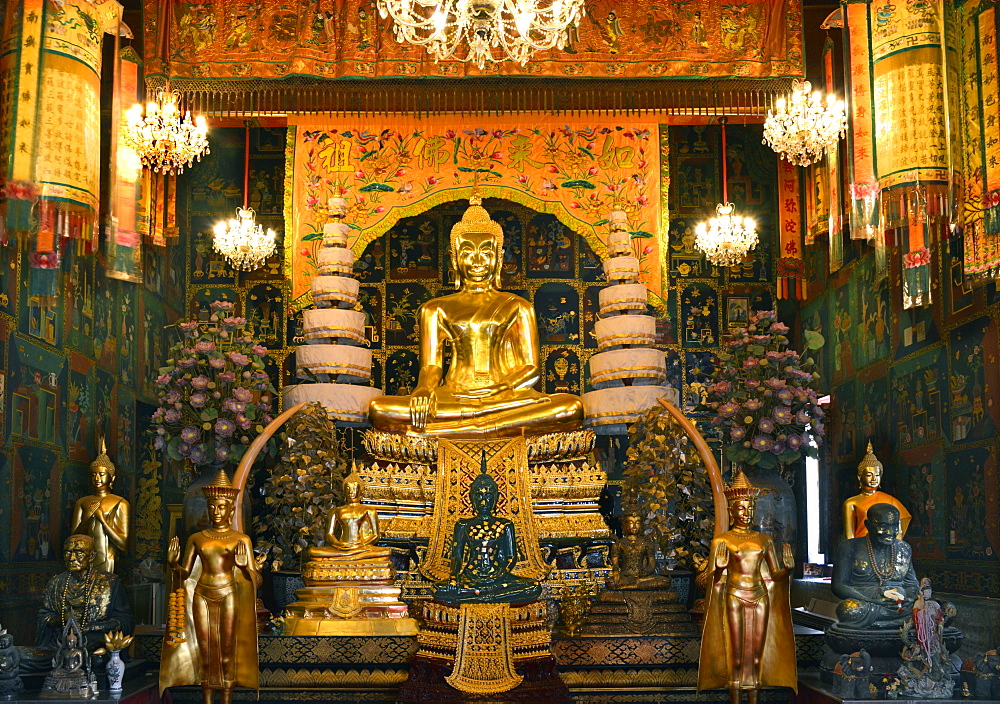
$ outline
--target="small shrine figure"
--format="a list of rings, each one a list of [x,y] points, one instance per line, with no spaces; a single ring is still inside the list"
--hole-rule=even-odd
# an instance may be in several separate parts
[[[834,565],[832,580],[832,593],[842,600],[837,607],[838,627],[879,631],[899,629],[918,594],[918,584],[912,564],[912,548],[898,537],[900,514],[894,505],[879,503],[868,508],[865,524],[867,530],[864,536],[841,541]],[[860,642],[853,645],[855,649],[868,644]]]
[[[953,668],[945,642],[945,626],[950,617],[945,611],[955,612],[951,604],[943,605],[932,597],[931,580],[924,577],[920,582],[920,591],[912,606],[910,619],[904,627],[904,641],[912,638],[916,643],[908,643],[904,648],[903,655],[904,665],[898,670],[904,695],[924,698],[950,698],[954,692]]]
[[[45,698],[54,698],[87,699],[96,695],[97,691],[96,679],[91,669],[90,654],[84,644],[83,634],[73,615],[70,614],[52,661],[52,672],[45,678],[40,697]]]
[[[173,614],[175,625],[165,635],[160,668],[160,692],[171,686],[200,684],[204,704],[212,704],[215,690],[219,690],[221,704],[230,704],[234,685],[258,689],[258,667],[256,613],[256,590],[262,581],[249,536],[231,528],[235,499],[240,491],[232,485],[224,470],[220,470],[213,482],[203,487],[211,526],[189,537],[182,557],[178,538],[173,537],[168,548],[168,561],[173,573],[173,590],[183,589],[183,614]],[[199,574],[194,584],[192,574]]]
[[[24,687],[19,670],[21,659],[19,650],[14,645],[12,635],[8,633],[6,628],[0,628],[0,698],[12,698],[23,691]]]
[[[524,603],[534,601],[542,593],[539,582],[514,575],[513,570],[519,560],[513,521],[494,514],[499,495],[498,485],[487,470],[486,456],[484,451],[480,474],[472,481],[469,492],[469,499],[475,513],[474,517],[459,519],[454,525],[452,551],[452,578],[435,584],[434,599],[449,605],[468,603]]]
[[[331,508],[328,514],[325,547],[314,546],[308,550],[302,573],[307,588],[296,590],[297,600],[285,608],[284,635],[414,635],[417,631],[416,621],[408,617],[407,605],[400,600],[401,588],[393,585],[395,578],[390,548],[377,546],[380,535],[377,512],[361,504],[365,485],[352,462],[352,472],[342,481],[346,504]]]
[[[671,578],[656,574],[655,544],[643,535],[642,515],[635,506],[628,508],[624,513],[622,524],[623,537],[615,542],[611,549],[610,556],[612,571],[610,587],[617,589],[665,589],[670,586]]]
[[[73,533],[91,536],[94,542],[94,568],[105,572],[114,573],[117,556],[127,549],[129,534],[130,506],[126,498],[110,493],[117,470],[107,454],[105,442],[102,437],[99,456],[90,464],[90,476],[94,494],[81,498],[76,502],[72,519]]]
[[[861,493],[846,500],[843,505],[845,538],[850,539],[867,535],[866,520],[869,509],[876,504],[887,504],[893,506],[898,510],[900,518],[899,531],[895,538],[902,540],[910,523],[911,515],[899,501],[889,494],[880,490],[883,466],[874,453],[871,441],[869,441],[866,454],[859,465],[857,472]]]
[[[780,561],[772,538],[752,529],[755,503],[762,490],[753,486],[741,470],[725,491],[729,505],[731,529],[713,539],[707,564],[708,576],[704,626],[699,665],[698,690],[729,687],[731,704],[740,704],[745,690],[750,704],[758,703],[760,687],[776,686],[797,687],[795,646],[792,632],[788,580],[794,561],[790,546],[785,543]]]
[[[70,617],[74,618],[79,634],[80,645],[93,653],[104,646],[104,635],[111,631],[120,631],[126,634],[132,634],[133,621],[130,609],[118,577],[95,568],[94,540],[88,535],[71,535],[64,543],[64,560],[67,571],[53,577],[45,587],[42,605],[38,612],[36,636],[36,648],[52,650],[62,637]]]

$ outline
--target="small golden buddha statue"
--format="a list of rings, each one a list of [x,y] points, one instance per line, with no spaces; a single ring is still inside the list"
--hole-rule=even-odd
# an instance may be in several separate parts
[[[81,498],[76,502],[71,523],[73,527],[71,533],[91,536],[94,542],[94,568],[101,571],[113,573],[118,555],[126,550],[129,536],[130,505],[126,498],[110,493],[117,470],[107,454],[103,437],[100,444],[100,453],[90,466],[90,476],[94,494]]]
[[[184,594],[183,616],[178,614],[179,626],[189,637],[163,641],[160,671],[160,691],[172,686],[201,684],[203,704],[212,704],[215,691],[219,691],[221,704],[230,704],[234,685],[258,689],[258,670],[256,604],[256,590],[261,583],[260,568],[249,537],[231,527],[235,500],[240,490],[233,486],[224,470],[220,470],[213,482],[203,487],[211,527],[189,536],[182,555],[178,537],[171,538],[166,559],[173,572],[173,592],[180,588]]]
[[[498,483],[487,473],[485,451],[480,474],[473,480],[469,492],[470,502],[475,512],[474,517],[459,519],[454,525],[452,551],[452,578],[435,584],[434,599],[449,605],[468,603],[525,603],[537,599],[542,590],[540,584],[533,580],[515,576],[512,571],[518,562],[518,555],[514,525],[510,519],[494,516],[499,494]]]
[[[490,217],[475,194],[462,220],[451,229],[451,256],[458,292],[427,301],[419,310],[420,371],[413,395],[374,397],[369,406],[369,418],[376,429],[436,436],[474,438],[578,430],[584,417],[581,398],[568,394],[542,394],[533,388],[541,376],[537,325],[533,307],[522,297],[499,290],[503,244],[503,228]],[[452,356],[445,373],[445,347],[450,345]]]
[[[867,452],[858,467],[858,477],[861,493],[846,500],[843,505],[845,539],[867,536],[866,519],[869,508],[880,503],[892,505],[899,511],[900,523],[900,533],[894,537],[900,540],[904,537],[912,516],[897,499],[879,489],[883,472],[883,465],[874,454],[871,440],[867,445]]]
[[[698,674],[698,690],[729,687],[731,704],[741,704],[743,691],[747,693],[750,704],[759,702],[759,688],[770,686],[797,687],[795,645],[792,631],[788,583],[788,575],[794,564],[791,547],[785,543],[780,560],[772,538],[752,528],[755,503],[762,490],[751,485],[741,470],[725,491],[729,506],[731,529],[713,539],[708,557],[705,616]]]
[[[391,549],[378,547],[376,543],[380,536],[377,513],[374,509],[362,505],[361,501],[364,491],[364,483],[357,473],[356,467],[352,462],[352,472],[343,481],[343,488],[346,500],[344,505],[332,508],[328,514],[325,541],[325,547],[311,547],[307,553],[308,559],[322,559],[343,562],[349,562],[390,560]]]
[[[615,542],[611,549],[610,556],[612,571],[612,577],[609,587],[616,589],[665,589],[670,586],[671,578],[656,574],[655,544],[642,534],[642,516],[636,507],[629,507],[624,514],[622,524],[623,537]]]

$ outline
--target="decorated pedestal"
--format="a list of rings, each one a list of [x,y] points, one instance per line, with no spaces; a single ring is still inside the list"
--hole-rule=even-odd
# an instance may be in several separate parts
[[[466,604],[454,606],[433,602],[424,605],[422,627],[417,639],[418,649],[411,663],[409,677],[400,689],[397,702],[489,701],[494,702],[570,702],[569,690],[559,677],[556,661],[550,650],[551,637],[546,619],[546,604],[536,601],[520,605],[498,604]]]

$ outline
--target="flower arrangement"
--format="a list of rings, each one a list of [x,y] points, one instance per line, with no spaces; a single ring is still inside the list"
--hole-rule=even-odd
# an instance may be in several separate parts
[[[195,466],[216,463],[238,464],[251,441],[273,420],[270,414],[275,393],[264,365],[268,350],[240,332],[246,319],[231,316],[233,303],[217,300],[210,304],[211,314],[207,326],[193,320],[176,324],[182,338],[170,348],[170,357],[156,379],[159,406],[153,414],[154,448],[165,451],[172,460],[185,459]],[[266,451],[273,455],[275,445],[269,441]]]
[[[761,311],[752,316],[747,327],[734,330],[732,339],[724,343],[709,386],[709,407],[717,413],[711,422],[727,434],[726,457],[733,462],[754,465],[767,469],[790,464],[805,455],[815,456],[814,439],[818,442],[824,434],[823,411],[818,403],[814,385],[820,376],[812,370],[812,358],[802,360],[797,352],[788,349],[788,327],[777,320],[775,311]],[[823,343],[820,335],[807,335],[807,348],[817,348]]]

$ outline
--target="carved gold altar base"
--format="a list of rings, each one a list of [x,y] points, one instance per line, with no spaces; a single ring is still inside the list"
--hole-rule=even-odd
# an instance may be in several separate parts
[[[374,636],[413,635],[417,633],[417,622],[408,616],[407,605],[400,600],[401,588],[392,584],[395,574],[388,560],[361,560],[346,565],[336,560],[319,558],[308,561],[302,570],[307,586],[296,591],[297,600],[287,606],[285,611],[284,634],[295,636]]]
[[[539,539],[609,538],[611,534],[599,511],[598,502],[607,480],[606,474],[587,460],[594,444],[594,433],[588,430],[526,436],[527,481]],[[429,540],[434,534],[434,512],[439,443],[436,438],[368,430],[363,439],[371,459],[359,464],[358,470],[367,485],[364,503],[377,509],[382,535],[387,538]]]
[[[547,608],[544,602],[538,601],[520,605],[496,604],[466,604],[452,607],[435,601],[423,605],[423,622],[417,640],[418,650],[412,661],[408,678],[400,690],[398,702],[430,701],[555,702],[570,702],[569,692],[557,673],[556,661],[550,650],[551,636],[546,619]]]

